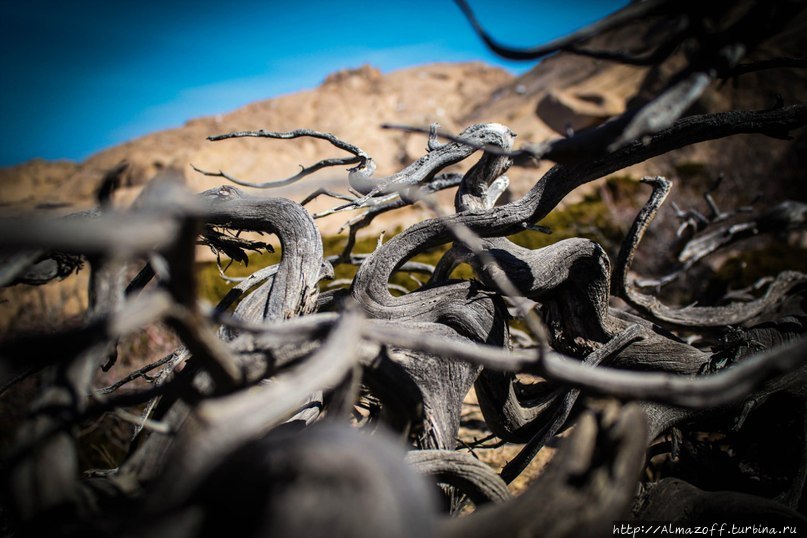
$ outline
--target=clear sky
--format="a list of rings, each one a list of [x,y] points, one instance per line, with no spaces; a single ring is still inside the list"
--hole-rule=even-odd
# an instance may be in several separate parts
[[[81,160],[102,149],[157,130],[179,126],[191,118],[228,112],[251,102],[314,87],[333,71],[368,63],[385,71],[433,62],[482,60],[519,74],[534,65],[500,60],[486,50],[452,0],[414,0],[397,2],[381,0],[307,1],[243,0],[236,2],[200,0],[0,0],[0,167],[36,158]],[[507,44],[529,46],[560,36],[619,8],[627,0],[471,0],[472,7],[493,35]]]

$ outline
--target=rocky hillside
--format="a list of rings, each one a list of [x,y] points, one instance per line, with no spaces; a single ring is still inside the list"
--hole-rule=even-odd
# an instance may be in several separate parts
[[[181,174],[192,189],[201,190],[223,183],[223,179],[205,177],[191,170],[190,164],[209,170],[222,170],[242,179],[264,181],[294,175],[299,166],[342,154],[325,142],[307,139],[276,141],[252,138],[211,143],[204,139],[209,135],[232,131],[264,129],[278,131],[306,128],[330,132],[368,151],[379,165],[377,175],[392,173],[424,153],[425,137],[380,129],[382,122],[425,126],[435,121],[454,133],[475,122],[494,121],[509,125],[519,136],[518,143],[537,142],[599,123],[623,111],[630,99],[640,98],[662,77],[643,68],[624,66],[561,53],[547,59],[517,79],[502,70],[477,63],[427,65],[384,74],[369,66],[336,72],[315,89],[257,102],[230,113],[191,120],[182,127],[154,133],[99,153],[81,163],[33,161],[16,167],[0,169],[0,205],[87,205],[104,174],[124,160],[129,163],[119,203],[128,203],[143,184],[165,169]],[[631,174],[661,173],[675,179],[681,164],[703,166],[705,174],[713,176],[724,171],[730,188],[757,182],[769,196],[804,197],[800,189],[787,187],[803,153],[803,138],[795,144],[758,137],[734,139],[699,145],[635,167]],[[723,84],[715,84],[697,103],[696,111],[712,112],[737,108],[761,108],[772,106],[780,95],[786,103],[800,99],[807,90],[807,74],[785,69],[748,74]],[[295,185],[263,193],[299,199],[322,185],[344,190],[347,175],[343,169],[327,169]],[[761,59],[777,54],[780,49],[801,50],[807,45],[801,23],[775,43],[765,45],[755,54]],[[533,184],[541,170],[515,170],[511,175],[514,194],[521,194]],[[635,33],[610,38],[634,44],[643,38]],[[783,181],[764,181],[775,169]],[[662,66],[660,73],[676,69],[675,60]],[[319,208],[332,203],[323,199]]]
[[[201,190],[223,183],[221,179],[205,177],[193,171],[190,163],[207,170],[223,170],[240,178],[261,181],[293,175],[301,164],[310,164],[322,158],[345,155],[325,142],[308,139],[285,141],[245,139],[213,143],[206,141],[207,136],[231,131],[264,129],[278,131],[306,128],[329,132],[364,149],[374,157],[380,174],[391,173],[423,153],[426,144],[423,137],[379,129],[384,122],[422,125],[437,121],[447,129],[456,130],[463,127],[462,121],[498,88],[512,80],[512,76],[502,70],[477,63],[463,64],[437,64],[403,70],[384,75],[370,66],[336,72],[328,77],[318,88],[254,103],[228,114],[194,119],[182,127],[155,133],[101,152],[81,163],[35,161],[0,171],[0,181],[6,187],[0,193],[0,202],[6,204],[87,203],[106,172],[125,159],[129,164],[124,183],[130,192],[123,195],[123,203],[142,185],[162,170],[171,169],[182,174],[192,189]],[[289,188],[264,193],[299,198],[326,182],[345,184],[345,169],[330,169]]]
[[[238,130],[266,129],[280,131],[304,127],[333,133],[372,154],[378,165],[378,174],[391,173],[424,153],[424,137],[379,129],[381,123],[427,125],[435,121],[455,133],[474,121],[496,121],[506,124],[519,134],[519,142],[539,142],[571,128],[577,130],[598,123],[622,111],[646,76],[646,70],[560,54],[546,60],[517,79],[501,70],[480,64],[435,64],[383,74],[369,66],[334,73],[315,89],[253,103],[231,113],[195,119],[181,127],[151,134],[98,153],[82,163],[35,161],[0,170],[0,205],[88,204],[104,173],[124,160],[129,162],[122,202],[129,200],[137,188],[166,168],[181,173],[193,189],[201,190],[221,183],[222,179],[200,176],[189,167],[191,163],[203,169],[222,170],[243,179],[262,181],[294,175],[299,165],[341,154],[327,143],[314,140],[278,141],[247,139],[210,143],[204,139],[209,135]],[[647,171],[671,173],[670,161],[698,161],[725,171],[743,169],[743,181],[766,175],[770,163],[778,164],[794,146],[759,138],[739,139],[703,145],[638,168],[637,173]],[[717,111],[739,106],[747,108],[771,106],[779,95],[792,102],[807,86],[807,78],[796,70],[779,70],[750,74],[710,90],[697,105],[703,111]],[[345,171],[331,168],[290,188],[264,192],[298,199],[325,182],[334,188],[345,184]],[[537,176],[537,172],[516,173],[515,192],[523,192]]]

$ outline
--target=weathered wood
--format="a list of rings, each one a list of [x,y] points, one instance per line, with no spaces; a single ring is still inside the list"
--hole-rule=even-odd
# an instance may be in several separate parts
[[[682,308],[670,308],[654,297],[640,292],[628,283],[628,273],[639,242],[672,188],[672,183],[661,177],[643,178],[642,182],[653,186],[651,197],[637,216],[620,251],[611,286],[614,294],[642,313],[649,319],[679,326],[700,328],[740,324],[756,317],[787,297],[795,287],[807,281],[807,275],[794,271],[780,273],[760,297],[749,301],[735,302],[729,305],[712,307],[704,306],[689,306]],[[784,221],[776,228],[784,232],[791,224],[795,226],[803,220],[804,207],[791,204],[760,218],[760,222]],[[717,244],[705,247],[701,257],[735,240],[725,229],[706,239]],[[697,261],[697,256],[683,249],[681,257]],[[765,223],[768,228],[774,225]]]
[[[417,538],[434,536],[436,515],[435,496],[425,481],[404,464],[404,452],[399,443],[380,432],[372,436],[333,423],[319,424],[302,432],[278,431],[265,438],[240,447],[207,474],[198,488],[179,506],[155,506],[147,518],[128,516],[128,526],[118,530],[126,536],[154,536],[179,538],[223,536],[237,531],[242,536],[305,536],[326,538],[332,536]]]
[[[637,520],[662,521],[671,521],[680,526],[710,525],[715,522],[743,525],[760,525],[770,526],[797,525],[799,529],[807,528],[807,518],[802,514],[779,503],[762,497],[731,491],[703,491],[679,479],[669,478],[660,481],[651,487],[641,500],[636,514]]]
[[[269,319],[285,319],[312,312],[315,307],[322,262],[322,243],[319,232],[309,214],[298,204],[282,198],[259,199],[247,196],[236,188],[224,186],[202,193],[202,199],[209,203],[209,215],[206,221],[211,224],[237,230],[268,232],[276,234],[280,239],[283,255],[280,266],[272,282],[266,285],[276,292],[251,294],[256,299],[250,299],[235,311],[238,316],[248,320]],[[259,297],[268,302],[261,304]]]
[[[513,498],[505,483],[487,466],[469,454],[455,451],[431,450],[418,450],[407,453],[406,462],[418,472],[432,477],[438,482],[453,486],[466,495],[478,506],[491,502],[502,503]]]
[[[798,3],[728,2],[685,7],[663,0],[632,4],[608,18],[547,46],[521,51],[498,45],[460,2],[476,30],[494,50],[511,57],[532,58],[560,50],[611,61],[650,66],[647,78],[663,75],[658,63],[672,57],[677,66],[652,95],[647,84],[619,117],[591,129],[518,148],[510,128],[493,122],[472,125],[442,145],[437,124],[420,130],[429,134],[426,154],[392,175],[376,178],[372,156],[332,134],[305,129],[286,132],[244,131],[211,137],[317,138],[350,155],[320,161],[287,179],[251,184],[222,171],[204,173],[262,189],[292,183],[323,167],[357,165],[345,174],[353,195],[316,191],[347,202],[312,217],[301,204],[278,198],[256,198],[228,185],[193,196],[175,182],[153,182],[129,210],[116,212],[108,206],[121,166],[110,172],[98,197],[100,209],[53,220],[33,216],[0,221],[0,286],[62,277],[85,258],[92,267],[90,307],[82,326],[49,335],[27,335],[0,343],[2,388],[45,366],[49,376],[0,468],[24,534],[41,535],[217,536],[234,532],[248,536],[611,536],[613,521],[626,517],[640,490],[637,518],[696,520],[754,515],[804,523],[803,517],[774,503],[731,492],[706,493],[676,480],[638,486],[647,446],[671,427],[718,424],[741,430],[752,413],[776,394],[796,403],[803,426],[806,386],[804,274],[783,272],[761,296],[719,307],[672,308],[628,281],[630,266],[638,244],[670,188],[663,178],[648,179],[654,190],[623,243],[614,271],[602,246],[583,238],[565,239],[536,250],[519,247],[506,236],[536,226],[576,187],[673,149],[740,133],[782,138],[807,124],[807,104],[685,116],[713,80],[749,69],[738,61],[805,8]],[[197,240],[240,261],[264,243],[232,238],[223,231],[276,234],[282,249],[281,263],[246,276],[213,310],[198,305],[194,261]],[[78,471],[77,425],[108,410],[129,421],[137,418],[125,407],[147,403],[135,431],[147,426],[120,467],[81,481]],[[157,320],[170,324],[185,346],[102,391],[91,387],[95,366],[111,363],[116,339]],[[804,227],[804,205],[794,200],[728,228],[718,226],[723,214],[710,199],[714,225],[687,243],[678,257],[684,268],[747,236]],[[499,475],[457,447],[464,398],[474,385],[486,427],[503,442],[526,444]],[[418,202],[437,215],[411,226],[367,255],[353,255],[356,233],[378,215]],[[590,40],[604,33],[622,31],[649,14],[668,24],[639,50],[605,50]],[[509,183],[506,173],[527,158],[559,162],[520,199],[496,206]],[[343,253],[325,260],[315,218],[357,208],[365,212],[346,223],[349,239]],[[545,471],[519,497],[511,498],[506,486],[565,427],[570,433]],[[416,471],[431,475],[454,503],[464,493],[477,505],[475,512],[458,520],[438,515],[439,501]],[[355,279],[334,282],[343,289],[318,292],[321,279],[334,276],[332,263],[359,266]],[[411,292],[389,281],[400,270],[430,275],[429,283]],[[784,491],[787,503],[797,506],[807,469],[803,461]],[[414,255],[453,242],[436,266],[411,261]],[[453,213],[444,211],[430,195],[456,185]],[[151,387],[125,392],[120,388],[161,366]],[[119,276],[127,262],[148,263],[127,288]],[[526,326],[517,349],[511,349],[510,311]],[[476,280],[449,280],[452,270],[463,261],[475,270]],[[479,160],[462,176],[444,170],[478,152]],[[519,372],[543,378],[532,386],[519,383]],[[801,60],[771,64],[801,67]],[[625,405],[591,396],[618,397]],[[611,299],[621,296],[633,310]]]
[[[601,415],[586,414],[578,421],[573,432],[543,474],[521,495],[508,503],[483,507],[467,517],[443,522],[441,535],[447,537],[503,536],[509,537],[611,536],[613,522],[628,513],[644,460],[646,432],[643,412],[632,405],[621,410],[607,406]]]

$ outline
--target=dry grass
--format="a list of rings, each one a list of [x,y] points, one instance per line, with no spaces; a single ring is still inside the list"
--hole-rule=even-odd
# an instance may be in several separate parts
[[[459,433],[459,437],[462,443],[471,444],[492,434],[484,424],[484,419],[478,404],[475,391],[472,389],[466,397],[463,405],[462,418],[462,423]],[[464,449],[472,452],[478,459],[491,467],[495,472],[499,473],[505,465],[517,455],[525,445],[521,444],[508,444],[496,448],[484,448]],[[553,447],[544,447],[522,473],[508,486],[511,492],[516,495],[523,491],[535,478],[539,476],[556,451]],[[493,444],[498,440],[495,438],[485,444]]]

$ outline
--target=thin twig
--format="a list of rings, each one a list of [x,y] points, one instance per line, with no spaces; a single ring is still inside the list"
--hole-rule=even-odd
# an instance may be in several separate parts
[[[315,138],[327,141],[336,147],[352,154],[352,157],[335,158],[323,159],[308,167],[300,166],[301,170],[296,174],[285,179],[260,182],[245,181],[235,177],[221,170],[217,172],[205,171],[191,164],[192,168],[197,172],[207,176],[224,178],[238,185],[255,188],[276,188],[292,184],[317,171],[329,167],[356,164],[363,166],[367,165],[371,160],[370,156],[358,147],[342,140],[330,133],[325,133],[309,129],[299,129],[287,132],[278,132],[262,130],[254,131],[240,131],[207,137],[209,141],[217,141],[235,138],[252,137],[279,139],[291,139],[303,137]]]
[[[132,372],[114,384],[95,390],[94,393],[100,395],[105,395],[114,392],[123,386],[141,377],[145,377],[150,371],[169,362],[178,354],[174,352],[137,370]]]

